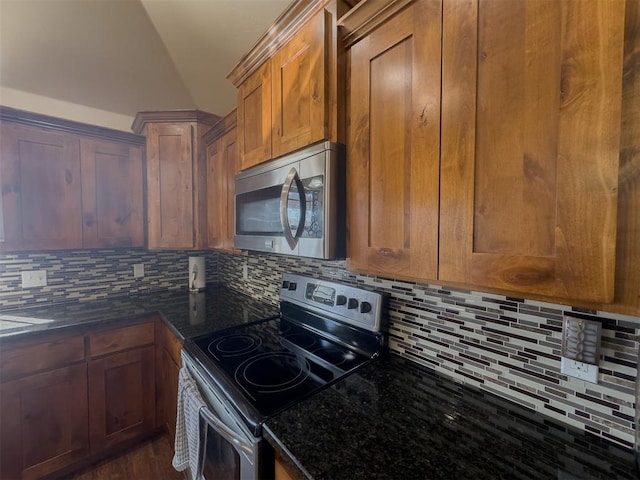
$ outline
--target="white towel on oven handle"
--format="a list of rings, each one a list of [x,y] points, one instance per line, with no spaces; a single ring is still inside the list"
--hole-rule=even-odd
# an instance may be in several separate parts
[[[200,410],[206,406],[195,382],[186,367],[181,367],[179,374],[175,447],[175,453],[172,464],[177,471],[184,471],[188,466],[191,470],[192,479],[196,480],[199,476],[198,468],[200,455]]]

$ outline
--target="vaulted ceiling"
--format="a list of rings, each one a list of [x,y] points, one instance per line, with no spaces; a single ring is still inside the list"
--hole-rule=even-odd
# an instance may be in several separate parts
[[[290,0],[0,0],[0,105],[12,93],[18,92],[32,95],[26,98],[47,98],[131,117],[139,111],[195,108],[221,115],[228,113],[236,104],[236,89],[226,78],[227,74],[287,6]]]

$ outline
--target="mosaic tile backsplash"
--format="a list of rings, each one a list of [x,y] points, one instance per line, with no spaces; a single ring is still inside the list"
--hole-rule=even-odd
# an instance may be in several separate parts
[[[218,267],[220,281],[230,287],[267,302],[276,304],[281,273],[286,271],[373,288],[390,293],[389,346],[392,352],[466,383],[540,412],[560,422],[572,425],[629,448],[634,446],[634,392],[636,379],[640,328],[640,318],[581,309],[568,306],[416,283],[371,277],[346,271],[344,261],[325,261],[252,253],[247,256],[220,253]],[[564,375],[559,371],[563,316],[599,320],[603,325],[599,383],[592,384]],[[248,275],[244,280],[242,272],[246,262]]]
[[[640,318],[522,299],[355,274],[346,270],[344,261],[325,261],[254,253],[238,255],[208,251],[148,251],[140,249],[119,250],[88,250],[0,255],[0,309],[105,298],[109,296],[184,288],[188,283],[188,256],[200,255],[206,256],[207,284],[220,283],[268,303],[277,304],[278,288],[282,272],[291,272],[373,288],[390,293],[389,346],[394,353],[486,391],[514,401],[561,422],[575,426],[629,448],[634,446],[634,393],[640,329]],[[561,321],[565,315],[602,321],[603,331],[599,384],[592,384],[560,374]],[[21,271],[47,269],[47,287],[21,289]],[[132,278],[135,263],[144,263],[145,275],[142,279]],[[248,277],[243,280],[243,267],[246,262]]]
[[[209,251],[148,251],[140,249],[116,250],[84,250],[0,255],[0,309],[32,306],[69,301],[83,301],[99,299],[112,295],[123,295],[180,288],[186,288],[188,284],[188,256],[205,256],[207,283],[217,283],[217,253]],[[23,289],[21,271],[42,270],[47,271],[47,286]],[[133,278],[133,264],[144,264],[144,278]]]

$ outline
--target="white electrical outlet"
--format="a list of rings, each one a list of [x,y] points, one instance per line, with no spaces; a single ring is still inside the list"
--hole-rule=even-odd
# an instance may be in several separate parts
[[[134,264],[133,267],[133,274],[134,278],[144,278],[144,264],[140,263],[142,264]]]
[[[22,288],[30,288],[47,286],[47,275],[46,270],[32,270],[30,271],[22,271]]]
[[[565,357],[561,357],[561,373],[586,381],[597,384],[598,380],[599,367],[598,366],[570,359]]]
[[[248,266],[246,262],[243,264],[242,271],[242,276],[243,280],[247,280],[248,278]]]

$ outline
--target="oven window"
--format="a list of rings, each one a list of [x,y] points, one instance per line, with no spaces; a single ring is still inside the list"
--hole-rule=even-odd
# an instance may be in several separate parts
[[[202,475],[203,480],[218,480],[223,479],[236,480],[240,480],[240,456],[232,445],[215,431],[211,426],[207,425],[206,439]]]

